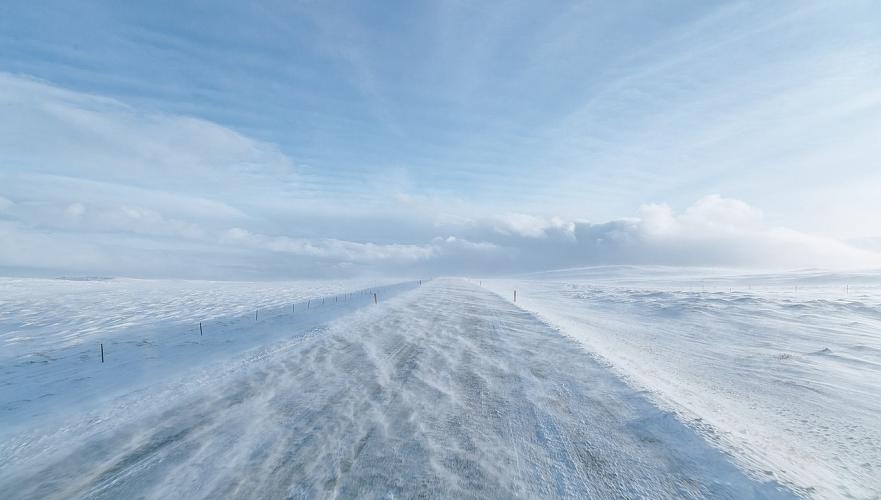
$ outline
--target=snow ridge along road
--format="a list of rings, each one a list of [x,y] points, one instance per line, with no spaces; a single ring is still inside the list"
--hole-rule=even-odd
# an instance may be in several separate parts
[[[0,443],[0,498],[221,498],[427,497],[452,498],[520,497],[786,498],[792,495],[775,483],[755,483],[687,427],[616,378],[572,340],[490,292],[461,280],[437,280],[372,307],[363,308],[310,333],[253,350],[234,363],[220,363],[175,384],[154,387],[109,402],[107,409],[77,416],[58,428],[33,429]]]

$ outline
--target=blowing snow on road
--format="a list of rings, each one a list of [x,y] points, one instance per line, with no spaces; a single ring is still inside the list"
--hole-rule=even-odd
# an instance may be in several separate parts
[[[437,280],[378,305],[362,308],[303,334],[245,353],[237,362],[213,365],[184,383],[164,384],[120,396],[98,409],[10,437],[0,445],[0,496],[7,498],[80,498],[355,497],[580,497],[775,498],[792,496],[776,483],[758,482],[737,469],[724,453],[706,444],[695,432],[624,384],[576,343],[496,295],[464,280]]]

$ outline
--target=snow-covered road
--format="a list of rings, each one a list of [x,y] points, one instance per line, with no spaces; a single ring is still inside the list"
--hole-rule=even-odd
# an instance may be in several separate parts
[[[790,496],[778,486],[749,479],[721,452],[706,444],[697,434],[615,377],[576,343],[493,293],[462,280],[437,280],[375,306],[366,307],[309,332],[253,350],[236,361],[208,367],[174,383],[148,388],[107,402],[103,409],[67,417],[61,426],[35,428],[0,442],[0,498],[165,498],[480,497],[651,497],[773,498]]]
[[[881,498],[881,305],[881,275],[877,273],[834,273],[811,270],[758,274],[742,274],[721,270],[692,270],[618,267],[563,270],[531,275],[528,279],[483,280],[483,285],[510,301],[518,289],[517,305],[575,339],[606,362],[633,387],[646,391],[657,405],[675,412],[712,442],[729,452],[743,467],[786,484],[799,493],[819,498]]]

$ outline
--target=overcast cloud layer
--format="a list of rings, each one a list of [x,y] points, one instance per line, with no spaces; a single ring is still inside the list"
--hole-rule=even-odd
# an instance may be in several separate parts
[[[451,2],[433,9],[402,3],[381,13],[358,1],[332,8],[311,3],[204,11],[170,3],[147,10],[96,1],[72,12],[64,2],[37,11],[22,4],[5,8],[0,24],[0,274],[85,274],[170,277],[272,279],[363,274],[491,274],[601,264],[647,264],[784,268],[813,267],[881,267],[881,142],[881,9],[871,2],[842,5],[830,2],[695,4],[593,6],[573,1],[552,10],[529,2],[477,7]],[[205,22],[188,25],[183,10]]]

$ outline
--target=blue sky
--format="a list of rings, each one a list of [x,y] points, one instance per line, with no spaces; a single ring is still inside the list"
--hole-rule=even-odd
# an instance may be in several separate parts
[[[876,265],[881,211],[881,9],[876,2],[434,2],[12,2],[0,6],[0,163],[0,268],[9,272],[61,272],[208,277],[281,277],[379,272],[499,272],[606,263],[779,266]]]

